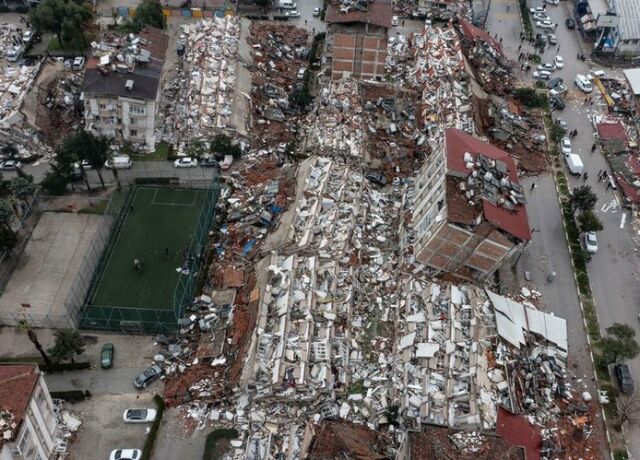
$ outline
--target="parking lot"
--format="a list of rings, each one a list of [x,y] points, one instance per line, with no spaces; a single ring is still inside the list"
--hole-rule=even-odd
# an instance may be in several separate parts
[[[123,412],[128,408],[155,408],[150,392],[141,394],[109,395],[93,397],[83,402],[74,404],[68,404],[66,408],[81,419],[83,423],[77,435],[76,441],[71,445],[69,458],[78,460],[93,459],[106,459],[112,450],[120,448],[131,448],[142,449],[145,441],[147,429],[152,425],[148,423],[123,423]]]

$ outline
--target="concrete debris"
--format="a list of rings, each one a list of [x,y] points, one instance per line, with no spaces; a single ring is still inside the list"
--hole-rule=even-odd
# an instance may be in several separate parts
[[[176,144],[178,132],[182,138],[189,139],[209,138],[213,129],[219,130],[227,128],[230,123],[236,78],[236,57],[240,32],[240,25],[237,16],[227,16],[204,19],[194,24],[183,24],[180,38],[186,50],[176,78],[166,83],[163,92],[163,100],[161,106],[161,114],[164,118],[163,129],[159,134],[164,141]]]
[[[18,425],[12,412],[3,409],[0,413],[0,431],[2,434],[2,438],[3,442],[13,440],[16,434],[15,431],[17,429]]]

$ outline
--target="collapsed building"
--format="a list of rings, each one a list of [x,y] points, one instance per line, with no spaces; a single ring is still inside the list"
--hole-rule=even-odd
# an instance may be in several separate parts
[[[365,0],[344,0],[340,2],[332,2],[328,4],[326,12],[327,33],[325,54],[327,65],[331,70],[331,80],[347,77],[380,81],[384,76],[387,48],[388,32],[391,27],[392,3],[380,0],[373,1]]]
[[[81,88],[85,107],[85,129],[90,132],[112,138],[117,142],[127,141],[143,146],[146,150],[153,151],[155,147],[155,119],[160,97],[162,71],[169,38],[159,29],[146,26],[138,35],[106,35],[101,43],[92,42],[92,57],[88,60],[84,80]]]
[[[520,187],[515,163],[507,153],[458,130],[450,128],[445,131],[443,142],[436,147],[417,174],[413,213],[414,231],[413,249],[417,260],[433,270],[433,274],[452,273],[465,280],[476,281],[484,279],[491,274],[508,258],[521,249],[531,238],[525,204],[524,190]]]

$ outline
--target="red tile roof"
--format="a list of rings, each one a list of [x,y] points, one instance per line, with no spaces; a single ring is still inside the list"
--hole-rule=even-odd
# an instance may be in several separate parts
[[[526,460],[540,460],[540,449],[542,441],[539,429],[532,425],[522,416],[512,414],[503,408],[499,408],[496,427],[496,433],[508,442],[512,444],[524,447],[526,451]]]
[[[596,125],[599,137],[603,140],[618,139],[627,142],[627,136],[623,124],[619,121],[611,123],[599,123]]]
[[[16,423],[20,424],[23,418],[36,385],[39,377],[37,366],[33,365],[15,364],[10,365],[0,365],[0,411],[8,411],[12,413],[15,418]],[[0,446],[4,440],[0,438]],[[17,428],[13,433],[17,435]]]
[[[457,129],[450,128],[445,131],[445,140],[447,163],[447,171],[454,171],[463,177],[467,177],[471,172],[466,166],[463,155],[467,152],[475,156],[481,154],[489,158],[503,162],[507,167],[507,172],[510,182],[519,183],[515,162],[506,152]],[[526,209],[525,205],[517,205],[513,211],[508,210],[500,206],[495,205],[487,200],[482,199],[485,220],[493,223],[504,231],[521,240],[526,241],[530,240],[531,236]]]
[[[504,55],[502,47],[500,43],[483,30],[475,26],[471,23],[465,19],[459,19],[460,26],[462,31],[465,36],[473,41],[479,40],[485,42],[496,50],[496,51],[502,55]]]
[[[341,5],[332,3],[329,4],[326,11],[325,21],[329,24],[334,23],[367,23],[390,29],[392,26],[391,20],[392,16],[392,4],[384,1],[377,0],[369,3],[367,11],[353,10],[348,13],[341,13],[340,10]]]

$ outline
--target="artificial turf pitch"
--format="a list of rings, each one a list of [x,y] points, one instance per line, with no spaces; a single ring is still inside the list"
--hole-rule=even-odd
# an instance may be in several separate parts
[[[191,242],[201,210],[204,204],[207,192],[203,190],[175,189],[156,187],[138,187],[130,206],[122,211],[127,213],[107,256],[106,262],[97,282],[97,287],[91,301],[91,305],[102,306],[156,309],[173,309],[174,291],[181,275],[175,270],[185,263],[185,251]],[[134,269],[134,258],[144,259],[143,271],[139,272]],[[167,259],[165,249],[169,249],[169,256]]]

